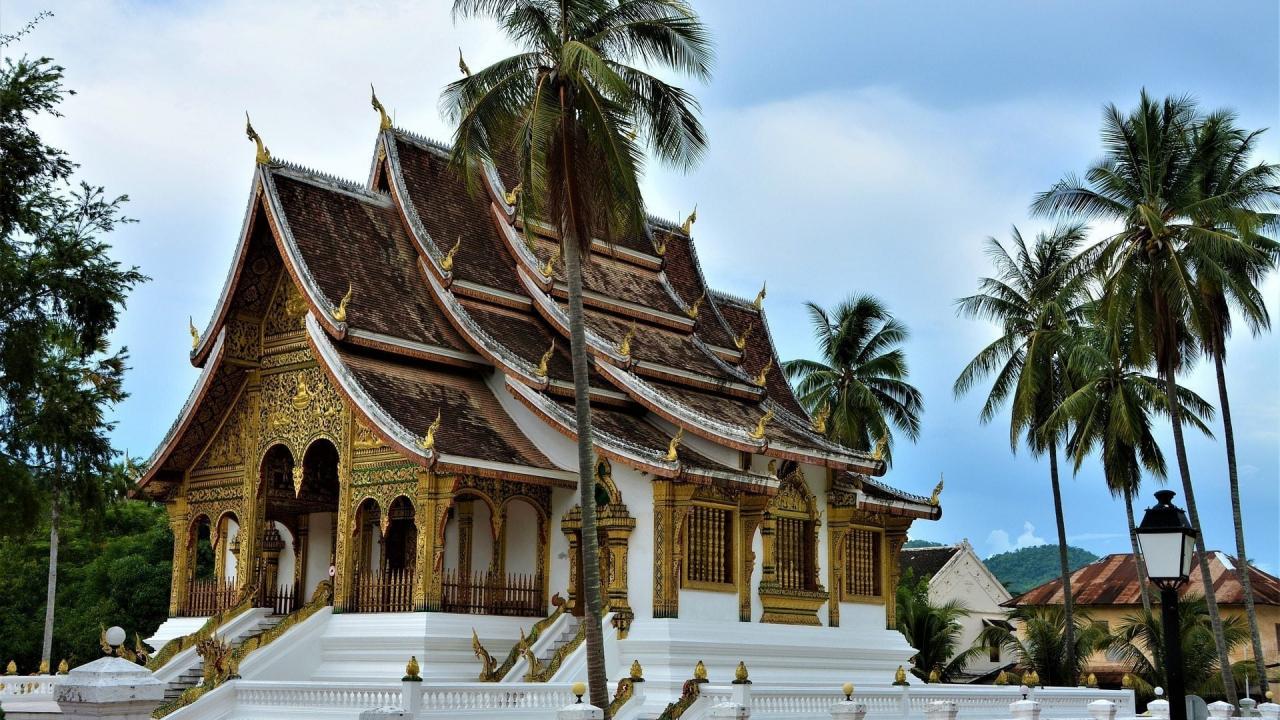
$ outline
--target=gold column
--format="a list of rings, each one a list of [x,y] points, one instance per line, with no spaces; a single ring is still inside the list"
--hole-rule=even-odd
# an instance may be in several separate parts
[[[602,564],[608,573],[602,578],[609,610],[614,613],[613,625],[619,630],[620,637],[625,639],[635,615],[629,603],[628,557],[629,539],[637,522],[630,514],[626,506],[619,503],[611,503],[601,508],[599,520],[603,541],[602,554],[608,557]]]
[[[751,582],[756,558],[752,546],[757,529],[761,531],[763,556],[761,581],[773,574],[775,567],[773,558],[772,523],[765,520],[764,511],[768,502],[768,497],[757,495],[745,495],[741,498],[739,511],[741,534],[741,569],[739,575],[739,602],[741,622],[750,622],[752,602],[751,593]],[[769,534],[765,536],[766,528]]]
[[[356,552],[353,548],[357,530],[355,526],[356,510],[352,505],[352,475],[349,454],[339,458],[339,495],[336,528],[334,535],[334,563],[333,592],[334,612],[343,612],[350,604]]]
[[[896,591],[900,578],[899,554],[903,545],[907,539],[907,528],[911,522],[907,521],[906,526],[896,526],[892,524],[886,529],[885,536],[884,551],[887,555],[883,566],[885,570],[882,575],[882,594],[885,601],[886,623],[888,629],[896,629]]]
[[[260,447],[261,428],[258,422],[246,422],[245,439],[244,444],[246,455],[243,460],[242,496],[241,507],[243,515],[238,533],[240,551],[237,556],[237,586],[242,590],[257,582],[255,567],[263,530],[262,519],[265,512],[265,490],[261,481],[261,464],[265,448]],[[249,385],[246,389],[246,415],[250,418],[260,418],[261,390],[259,371],[255,370],[250,373]]]
[[[691,507],[690,503],[695,489],[693,485],[664,478],[653,478],[654,504],[654,618],[678,618],[683,553],[682,544],[682,524]]]
[[[415,608],[430,611],[440,611],[442,606],[442,576],[444,560],[444,536],[448,510],[452,504],[454,477],[450,475],[441,476],[426,469],[419,472],[418,496],[420,501],[415,509],[415,521],[418,531],[416,572],[418,573],[414,593]]]
[[[181,495],[166,506],[173,538],[173,550],[169,617],[177,616],[186,606],[189,568],[188,540],[190,516],[185,496]]]
[[[844,575],[846,544],[846,537],[848,530],[848,519],[837,519],[840,513],[830,512],[829,517],[828,555],[830,596],[828,601],[829,605],[829,626],[838,628],[840,619],[840,599],[844,591]]]

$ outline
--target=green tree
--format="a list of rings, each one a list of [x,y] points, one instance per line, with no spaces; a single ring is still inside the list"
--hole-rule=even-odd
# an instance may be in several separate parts
[[[1276,267],[1280,254],[1280,244],[1260,233],[1277,227],[1276,215],[1249,208],[1235,208],[1225,213],[1211,207],[1194,215],[1196,224],[1211,231],[1234,233],[1254,251],[1240,256],[1225,256],[1217,259],[1221,267],[1208,266],[1194,268],[1203,306],[1198,334],[1203,351],[1214,361],[1221,412],[1237,557],[1247,558],[1240,499],[1234,434],[1225,374],[1226,342],[1232,328],[1232,310],[1238,313],[1254,336],[1269,329],[1270,319],[1260,288],[1265,276]],[[1249,162],[1262,131],[1246,132],[1235,126],[1235,114],[1226,111],[1209,114],[1195,129],[1195,144],[1205,166],[1199,177],[1199,194],[1203,197],[1219,196],[1244,186],[1271,187],[1272,207],[1276,196],[1275,187],[1280,179],[1280,167],[1266,163],[1250,166]],[[1255,669],[1261,679],[1261,691],[1267,691],[1265,665],[1250,579],[1245,572],[1241,577]]]
[[[853,449],[869,451],[878,446],[886,463],[892,463],[893,435],[890,424],[914,442],[919,435],[923,405],[921,392],[907,381],[909,371],[902,345],[909,336],[907,328],[890,314],[879,300],[869,295],[859,295],[842,302],[831,313],[811,301],[807,304],[815,337],[822,357],[820,361],[797,359],[784,362],[783,369],[789,379],[796,384],[801,401],[812,414],[829,413],[826,436]]]
[[[441,103],[456,126],[452,161],[474,181],[481,163],[492,161],[495,155],[512,156],[523,193],[520,211],[526,219],[544,217],[559,230],[568,286],[570,341],[575,392],[583,558],[598,557],[592,471],[594,466],[582,294],[582,263],[588,260],[593,236],[607,240],[649,232],[639,182],[646,147],[660,160],[688,170],[698,161],[707,143],[694,96],[637,66],[663,68],[707,80],[713,56],[709,34],[690,6],[679,0],[454,0],[454,17],[492,17],[521,51],[447,86]],[[591,703],[604,708],[608,703],[600,619],[601,603],[598,562],[584,562],[588,675]]]
[[[1235,230],[1235,223],[1205,224],[1203,218],[1236,218],[1264,212],[1277,200],[1274,173],[1252,173],[1248,179],[1206,194],[1202,181],[1217,152],[1197,142],[1196,131],[1202,119],[1193,100],[1185,97],[1156,100],[1143,91],[1137,108],[1127,114],[1112,105],[1105,110],[1102,133],[1104,157],[1088,169],[1084,179],[1069,175],[1036,198],[1031,209],[1038,214],[1118,223],[1122,229],[1098,242],[1087,253],[1104,277],[1102,305],[1106,325],[1116,331],[1126,318],[1134,324],[1135,355],[1152,358],[1169,397],[1178,397],[1178,372],[1196,360],[1195,331],[1207,326],[1207,311],[1197,276],[1230,277],[1229,266],[1242,259],[1257,258],[1259,252]],[[1171,403],[1170,418],[1183,496],[1196,536],[1201,577],[1205,587],[1213,587],[1185,445],[1182,414],[1177,403]],[[1211,592],[1206,596],[1227,699],[1234,704],[1237,699],[1216,599]]]
[[[62,68],[47,59],[6,58],[0,72],[0,256],[0,475],[7,490],[0,499],[0,526],[5,533],[30,531],[39,506],[48,504],[50,541],[42,660],[50,662],[56,592],[59,523],[64,503],[74,501],[79,509],[92,511],[102,506],[102,494],[96,480],[106,474],[113,453],[105,434],[111,427],[104,417],[105,406],[120,400],[125,351],[109,352],[107,340],[130,289],[145,278],[109,258],[109,247],[98,238],[128,220],[119,213],[125,197],[107,198],[102,189],[81,183],[76,190],[68,186],[76,167],[63,152],[44,143],[29,123],[38,115],[59,116],[57,108],[63,97]],[[21,36],[0,36],[0,47],[7,47]]]
[[[1142,695],[1153,696],[1153,689],[1158,686],[1167,687],[1164,636],[1160,614],[1144,610],[1140,613],[1125,616],[1109,637],[1105,638],[1099,647],[1111,659],[1122,663],[1130,668],[1135,690]],[[1182,648],[1184,682],[1188,691],[1200,695],[1220,695],[1223,691],[1212,625],[1208,616],[1208,609],[1202,596],[1187,596],[1180,599],[1178,605],[1179,626],[1176,632]],[[1230,650],[1248,641],[1248,627],[1239,616],[1230,616],[1222,622]]]
[[[985,559],[984,563],[1001,582],[1010,593],[1015,595],[1023,593],[1061,575],[1057,544],[1025,547],[993,555]],[[1098,556],[1082,548],[1072,546],[1068,547],[1069,568],[1072,572],[1097,560]]]
[[[1016,657],[1022,673],[1036,669],[1044,686],[1074,686],[1087,665],[1089,657],[1106,638],[1107,632],[1102,625],[1094,623],[1085,611],[1074,611],[1070,621],[1064,607],[1060,605],[1018,607],[1009,614],[1008,619],[1016,626],[1016,630],[994,625],[985,626],[976,643],[983,647],[1000,647]],[[1068,621],[1073,626],[1068,633]]]
[[[1152,431],[1152,413],[1167,414],[1167,401],[1161,381],[1132,365],[1132,325],[1115,332],[1097,323],[1097,304],[1090,304],[1086,315],[1089,321],[1078,328],[1068,355],[1068,369],[1074,389],[1048,419],[1048,425],[1069,428],[1067,447],[1077,473],[1087,457],[1097,450],[1108,489],[1124,502],[1132,550],[1137,564],[1144,611],[1151,612],[1151,601],[1144,568],[1138,548],[1132,501],[1139,491],[1144,471],[1161,480],[1165,477],[1167,463]],[[1181,411],[1187,423],[1212,436],[1202,418],[1212,418],[1213,407],[1189,389],[1179,388]]]
[[[932,670],[937,669],[942,682],[952,682],[962,673],[968,664],[985,652],[985,647],[961,648],[962,625],[960,621],[969,615],[969,611],[958,599],[935,605],[928,597],[928,577],[917,577],[909,570],[901,580],[896,591],[896,610],[897,628],[916,652],[912,659],[913,666],[911,672],[919,678],[927,680]]]
[[[957,300],[958,314],[999,324],[1002,333],[965,367],[953,385],[956,396],[963,395],[986,376],[996,376],[980,414],[982,422],[990,422],[1004,403],[1010,404],[1010,444],[1015,453],[1020,439],[1034,455],[1048,453],[1051,485],[1058,539],[1059,567],[1064,593],[1066,668],[1076,668],[1078,659],[1071,656],[1075,649],[1070,567],[1058,467],[1058,447],[1065,437],[1062,428],[1048,425],[1047,420],[1069,392],[1066,355],[1074,325],[1078,324],[1089,276],[1074,258],[1085,236],[1081,225],[1067,225],[1039,235],[1029,248],[1015,226],[1008,249],[994,238],[987,238],[988,255],[996,270],[996,276],[981,278],[979,293]],[[1074,686],[1075,675],[1064,677]]]

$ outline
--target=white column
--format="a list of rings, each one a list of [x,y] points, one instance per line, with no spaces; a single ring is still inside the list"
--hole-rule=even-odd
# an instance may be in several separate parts
[[[1261,717],[1267,720],[1280,720],[1280,704],[1272,702],[1267,702],[1259,705],[1257,709]]]
[[[152,711],[163,701],[166,684],[156,679],[146,668],[118,657],[104,657],[73,669],[67,675],[58,677],[54,689],[54,698],[61,709],[64,720],[149,720]]]
[[[1148,705],[1148,711],[1151,717],[1163,720],[1168,720],[1170,716],[1169,702],[1163,698],[1151,701]]]
[[[1018,700],[1009,705],[1012,718],[1016,720],[1039,720],[1041,710],[1039,702],[1031,700]]]
[[[1232,717],[1235,709],[1232,704],[1222,701],[1218,701],[1208,705],[1208,710],[1211,717],[1220,720],[1224,720]]]
[[[602,720],[604,716],[603,710],[592,705],[580,701],[564,707],[557,712],[557,720]]]
[[[1108,700],[1101,699],[1090,702],[1087,706],[1087,711],[1093,720],[1115,720],[1117,709],[1116,704]]]

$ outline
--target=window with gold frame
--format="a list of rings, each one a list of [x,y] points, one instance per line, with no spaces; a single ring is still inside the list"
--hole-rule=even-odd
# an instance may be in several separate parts
[[[683,582],[685,588],[724,591],[736,591],[736,507],[723,504],[693,501],[686,522]]]
[[[848,529],[845,535],[843,578],[841,590],[841,599],[846,601],[873,600],[878,602],[883,600],[884,566],[883,548],[884,544],[884,535],[882,530],[856,526]]]

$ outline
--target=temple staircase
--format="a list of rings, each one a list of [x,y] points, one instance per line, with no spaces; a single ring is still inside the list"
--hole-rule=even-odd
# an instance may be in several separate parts
[[[199,684],[203,678],[203,660],[196,654],[178,673],[167,685],[164,696],[166,702],[176,699],[186,690]],[[275,627],[285,617],[280,615],[258,615],[256,622],[242,624],[233,637],[224,638],[234,646],[238,645],[248,638]]]
[[[582,642],[578,636],[582,623],[581,617],[567,615],[564,623],[559,632],[546,644],[538,648],[534,655],[536,661],[534,668],[543,672],[550,668],[557,657],[572,651],[573,647],[566,649],[567,646]],[[540,678],[544,680],[550,678]]]

